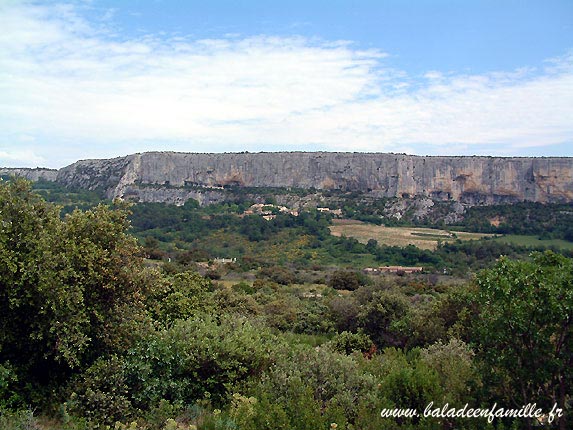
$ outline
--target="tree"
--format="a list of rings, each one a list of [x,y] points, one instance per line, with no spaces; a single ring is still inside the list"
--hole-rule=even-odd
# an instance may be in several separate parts
[[[407,339],[405,335],[405,324],[410,310],[410,306],[404,297],[397,294],[384,291],[376,291],[369,302],[364,304],[361,308],[357,317],[358,325],[376,344],[379,348],[389,346],[404,347]]]
[[[192,316],[199,310],[206,311],[212,311],[214,307],[214,303],[210,301],[207,295],[212,288],[210,281],[202,277],[197,273],[189,271],[163,276],[162,282],[158,282],[156,288],[150,292],[147,298],[147,305],[151,315],[155,321],[161,324],[168,325],[179,319],[186,319]]]
[[[571,398],[573,358],[573,260],[551,252],[532,254],[532,261],[512,261],[502,257],[493,269],[482,271],[476,281],[479,290],[475,297],[480,307],[479,318],[475,319],[475,337],[478,355],[488,367],[488,376],[498,389],[496,394],[520,407],[528,403],[537,403],[539,407],[551,408],[555,403],[564,411],[567,401]],[[568,427],[565,415],[559,423],[561,429]]]
[[[329,287],[339,290],[348,290],[353,291],[366,284],[367,282],[367,278],[359,272],[348,270],[336,270],[330,277],[327,283]]]
[[[59,215],[59,208],[43,201],[39,196],[33,193],[29,181],[14,180],[9,182],[0,182],[0,363],[8,363],[16,369],[18,380],[29,385],[40,401],[44,395],[39,388],[59,385],[73,374],[88,366],[100,355],[125,348],[134,332],[133,327],[142,317],[144,286],[152,284],[151,279],[146,278],[135,239],[126,234],[128,212],[126,207],[111,209],[102,205],[85,212],[76,210],[62,220]]]

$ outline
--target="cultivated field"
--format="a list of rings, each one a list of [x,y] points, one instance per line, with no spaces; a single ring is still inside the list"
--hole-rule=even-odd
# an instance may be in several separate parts
[[[331,234],[335,236],[340,236],[353,237],[362,243],[367,243],[369,239],[376,239],[380,245],[399,246],[406,246],[410,244],[414,245],[422,249],[435,249],[439,241],[446,242],[458,239],[465,240],[479,239],[483,237],[492,236],[487,234],[448,231],[435,229],[411,227],[385,227],[354,220],[341,219],[343,220],[333,220],[334,225],[330,227]]]
[[[506,243],[523,246],[534,247],[544,246],[549,247],[554,247],[560,249],[564,249],[573,250],[573,243],[564,240],[558,239],[540,239],[536,236],[520,235],[506,235],[495,238],[494,240],[501,242]]]

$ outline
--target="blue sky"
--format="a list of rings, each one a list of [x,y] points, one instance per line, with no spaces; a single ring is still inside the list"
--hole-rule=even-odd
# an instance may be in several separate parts
[[[162,31],[201,38],[235,34],[244,36],[266,34],[288,37],[294,34],[331,40],[349,40],[364,48],[380,49],[390,54],[394,66],[412,73],[423,73],[429,70],[471,71],[476,73],[517,68],[530,64],[538,64],[547,58],[559,56],[571,48],[573,39],[573,1],[464,0],[422,0],[362,1],[342,0],[264,1],[211,0],[207,1],[123,1],[117,9],[118,1],[95,2],[102,11],[115,9],[115,16],[123,33],[128,32],[131,37],[151,32],[157,33]]]
[[[0,0],[0,151],[0,166],[61,167],[82,158],[105,158],[152,150],[200,152],[305,150],[392,152],[434,155],[573,156],[573,2],[569,0],[517,1],[429,1],[351,1],[331,0],[283,1],[225,0],[195,1],[121,1],[99,0],[67,2]]]

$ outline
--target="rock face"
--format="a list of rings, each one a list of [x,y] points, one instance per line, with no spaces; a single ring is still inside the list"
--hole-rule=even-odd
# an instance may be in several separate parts
[[[573,158],[524,158],[478,157],[427,157],[398,154],[311,152],[203,154],[193,153],[151,152],[107,160],[83,160],[59,170],[55,180],[65,185],[91,189],[103,189],[109,198],[123,197],[141,201],[165,201],[175,203],[201,194],[203,199],[218,201],[217,189],[226,186],[315,188],[367,192],[380,197],[403,197],[424,196],[439,200],[453,200],[469,204],[487,204],[522,201],[551,202],[573,202]]]
[[[34,168],[0,168],[0,176],[16,176],[23,177],[32,181],[44,180],[49,181],[56,181],[58,170],[54,169]]]

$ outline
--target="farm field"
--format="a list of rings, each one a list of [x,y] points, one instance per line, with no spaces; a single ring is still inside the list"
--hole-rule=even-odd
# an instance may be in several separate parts
[[[379,245],[398,246],[403,247],[410,244],[422,249],[432,250],[437,248],[438,241],[446,242],[458,239],[463,240],[476,240],[486,237],[491,237],[491,234],[479,233],[458,232],[426,228],[410,227],[388,227],[365,223],[361,221],[342,219],[333,221],[333,226],[330,227],[331,234],[338,237],[343,236],[356,238],[360,243],[366,243],[371,239],[375,239]]]
[[[533,247],[545,246],[546,247],[555,247],[561,249],[573,250],[573,243],[560,239],[541,239],[537,236],[531,235],[506,235],[502,236],[496,237],[493,240],[504,243],[515,245]]]

